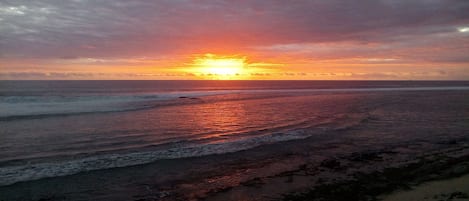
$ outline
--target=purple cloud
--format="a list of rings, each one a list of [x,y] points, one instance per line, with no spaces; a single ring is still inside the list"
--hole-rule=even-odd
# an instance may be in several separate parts
[[[260,58],[271,58],[284,56],[313,60],[343,59],[355,62],[374,63],[447,63],[464,64],[469,62],[469,32],[464,32],[469,25],[469,1],[461,0],[386,0],[341,1],[337,0],[272,1],[256,0],[247,1],[171,0],[152,1],[140,0],[103,0],[99,1],[77,0],[64,1],[60,0],[5,0],[0,3],[0,58],[11,60],[33,59],[54,60],[75,60],[83,58],[92,58],[98,61],[110,61],[114,59],[131,60],[138,57],[155,58],[211,52],[218,53],[249,53]]]

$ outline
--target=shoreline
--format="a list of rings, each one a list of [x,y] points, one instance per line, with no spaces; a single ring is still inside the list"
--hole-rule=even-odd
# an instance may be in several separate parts
[[[402,191],[397,191],[387,195],[380,197],[384,201],[403,201],[426,200],[469,200],[469,174],[465,174],[465,175],[454,178],[426,182],[421,184],[414,187],[410,190]]]
[[[370,173],[362,173],[354,174],[352,178],[342,181],[333,181],[328,183],[320,184],[304,192],[290,193],[283,196],[281,200],[286,201],[315,200],[313,199],[326,200],[334,200],[338,201],[353,200],[359,201],[384,200],[388,201],[397,200],[403,201],[394,197],[402,197],[406,194],[412,193],[428,183],[448,182],[448,180],[460,179],[469,176],[469,147],[466,146],[461,149],[456,149],[442,150],[442,152],[424,156],[413,161],[396,166],[382,169],[378,169]],[[467,192],[462,192],[461,197],[462,195]]]
[[[160,160],[149,164],[83,172],[73,175],[22,182],[0,187],[0,201],[28,200],[32,201],[111,200],[133,201],[210,200],[214,201],[241,200],[305,200],[314,196],[326,199],[328,195],[356,192],[362,196],[354,200],[371,200],[397,189],[403,189],[427,181],[452,177],[468,173],[461,165],[469,162],[469,144],[467,114],[463,109],[468,108],[467,95],[454,92],[436,93],[423,92],[418,94],[369,94],[354,102],[360,103],[346,111],[326,127],[333,128],[317,135],[317,130],[323,127],[305,128],[305,132],[312,132],[316,134],[304,139],[265,144],[254,148],[236,152],[198,157]],[[418,176],[404,175],[417,170]],[[329,191],[341,189],[343,193],[333,193]],[[450,173],[456,169],[458,174]],[[431,97],[433,101],[424,101]]]
[[[355,200],[359,201],[380,199],[399,190],[407,190],[414,186],[431,181],[435,181],[458,177],[469,173],[469,138],[464,137],[459,139],[445,142],[441,141],[437,143],[439,147],[432,147],[415,155],[414,151],[409,151],[405,157],[406,147],[413,146],[414,150],[419,150],[418,142],[414,142],[408,145],[403,144],[376,149],[355,150],[348,154],[328,157],[309,156],[305,158],[292,155],[279,156],[274,161],[252,162],[246,161],[244,157],[255,153],[268,155],[270,149],[276,149],[278,144],[267,145],[249,150],[234,153],[187,159],[167,160],[152,164],[83,173],[69,176],[50,178],[27,182],[22,182],[8,186],[0,187],[0,196],[4,189],[10,189],[10,196],[16,192],[28,193],[32,201],[87,200],[90,196],[96,200],[129,200],[139,201],[162,200],[209,200],[213,201],[226,200],[240,200],[258,194],[260,198],[250,200],[278,200],[289,201],[310,200],[314,198],[326,200]],[[203,174],[197,175],[180,175],[175,178],[162,178],[155,174],[155,168],[166,169],[175,168],[174,172],[178,172],[185,163],[201,169],[197,170],[190,170]],[[56,187],[61,188],[63,184],[72,186],[67,190],[48,194],[44,191],[37,189],[44,185],[48,188]],[[114,188],[122,190],[117,192],[111,189],[102,188],[102,180],[113,176],[123,177],[109,180],[104,186],[109,186],[109,183],[119,183]],[[80,191],[86,191],[86,188],[80,190],[83,186],[94,187],[98,189],[95,193],[81,198]],[[294,147],[309,143],[304,140],[295,140],[281,146]],[[207,167],[204,163],[221,160],[222,168]],[[136,188],[125,188],[130,179],[138,180]],[[78,185],[79,190],[72,194],[74,186]],[[132,195],[131,199],[126,199],[125,195]],[[339,135],[349,131],[338,131]],[[352,199],[351,195],[361,195]],[[227,162],[222,158],[231,158]],[[241,162],[245,167],[238,167]],[[317,139],[306,139],[312,142]],[[143,175],[135,172],[142,171]],[[24,200],[20,198],[10,200]],[[99,183],[91,185],[94,181]],[[123,195],[123,199],[118,198]]]
[[[306,163],[295,170],[289,171],[273,176],[253,179],[231,188],[221,189],[208,195],[203,200],[219,201],[224,200],[241,200],[250,197],[243,195],[247,192],[264,194],[264,198],[259,200],[280,200],[284,201],[319,200],[351,201],[380,200],[383,196],[388,195],[400,190],[408,190],[415,186],[431,181],[435,181],[459,177],[469,173],[469,142],[467,138],[460,147],[441,149],[428,153],[423,153],[413,158],[394,159],[398,153],[386,150],[357,153],[331,159],[327,159],[314,163]],[[288,190],[284,193],[278,193],[278,190],[287,187],[295,190]]]

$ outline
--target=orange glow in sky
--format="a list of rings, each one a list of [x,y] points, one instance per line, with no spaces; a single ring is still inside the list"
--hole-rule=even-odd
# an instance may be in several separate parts
[[[235,76],[238,76],[242,74],[246,73],[244,68],[246,67],[245,58],[229,58],[217,57],[212,54],[207,54],[201,58],[196,58],[194,61],[194,69],[195,73],[200,73],[208,75],[213,75],[217,79],[229,79]]]
[[[190,80],[195,79],[248,80],[469,80],[469,16],[465,14],[469,7],[465,1],[421,0],[409,1],[402,0],[390,1],[361,1],[357,4],[346,1],[297,1],[293,2],[275,1],[172,1],[116,0],[103,2],[91,1],[77,1],[60,5],[47,1],[10,1],[6,5],[0,4],[0,80],[38,79],[43,80],[98,80],[102,79],[131,80]]]
[[[272,71],[272,69],[265,69],[260,66],[274,66],[279,64],[259,63],[249,63],[246,56],[240,56],[236,55],[232,56],[225,56],[208,53],[201,56],[196,56],[190,64],[185,66],[180,70],[183,72],[189,73],[199,77],[201,79],[229,80],[250,79],[255,75],[264,73],[268,71]]]

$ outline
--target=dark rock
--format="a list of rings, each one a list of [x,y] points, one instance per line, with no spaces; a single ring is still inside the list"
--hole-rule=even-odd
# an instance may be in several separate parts
[[[338,160],[334,159],[330,159],[322,161],[320,166],[332,169],[339,169],[341,168],[341,164]]]
[[[458,192],[454,192],[449,195],[449,200],[456,199],[465,199],[469,198],[469,196],[465,193],[457,191]]]
[[[255,186],[253,187],[259,186],[265,183],[262,179],[258,178],[254,178],[254,179],[246,181],[241,183],[241,185],[246,186]]]

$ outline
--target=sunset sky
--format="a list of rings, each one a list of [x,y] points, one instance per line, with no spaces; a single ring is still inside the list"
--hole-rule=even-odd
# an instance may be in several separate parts
[[[332,0],[292,1],[242,0],[238,1],[170,0],[149,1],[142,0],[0,0],[0,79],[227,79],[367,79],[378,80],[409,79],[414,80],[459,79],[469,80],[469,0],[423,0],[381,1],[377,0],[343,1]]]

